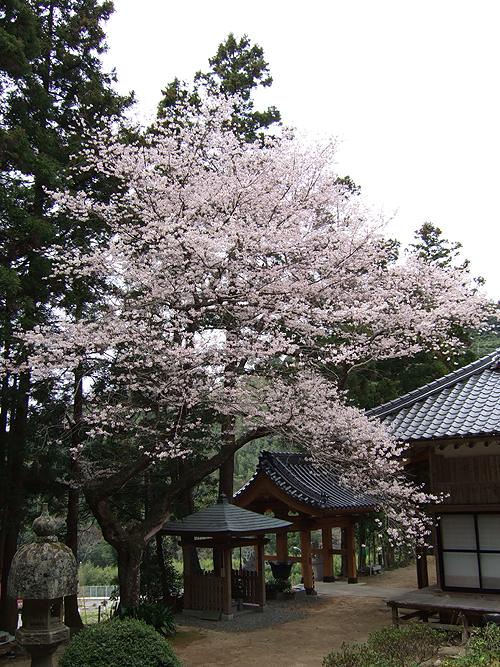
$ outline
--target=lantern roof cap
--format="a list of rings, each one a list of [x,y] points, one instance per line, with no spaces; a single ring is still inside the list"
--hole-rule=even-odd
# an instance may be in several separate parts
[[[44,503],[41,515],[34,520],[33,529],[36,535],[34,541],[19,548],[14,557],[11,566],[8,583],[8,595],[16,599],[55,599],[78,593],[78,570],[76,560],[70,548],[59,542],[55,534],[56,530],[56,522],[48,515],[48,506]]]

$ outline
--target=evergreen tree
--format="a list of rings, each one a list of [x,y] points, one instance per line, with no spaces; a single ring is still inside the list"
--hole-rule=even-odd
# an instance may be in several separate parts
[[[273,80],[269,72],[269,66],[264,57],[264,50],[258,45],[253,45],[246,34],[238,41],[231,32],[225,42],[221,43],[215,56],[209,59],[210,69],[207,73],[197,72],[194,78],[194,84],[192,88],[177,78],[162,91],[164,96],[158,106],[158,117],[165,118],[175,112],[177,104],[189,102],[194,109],[198,109],[202,99],[208,95],[213,98],[220,97],[233,98],[233,112],[230,125],[233,132],[245,142],[252,142],[264,136],[266,130],[281,120],[280,112],[273,105],[264,111],[255,111],[252,93],[258,86],[267,87],[272,85]]]
[[[442,267],[456,266],[456,261],[459,256],[462,245],[460,242],[452,242],[443,238],[441,229],[426,221],[415,233],[416,243],[410,244],[409,251],[416,254],[427,262],[434,263]],[[465,260],[459,268],[467,269],[469,265],[469,261]]]
[[[116,94],[113,88],[114,75],[103,73],[99,57],[105,49],[103,25],[113,11],[112,2],[91,0],[8,0],[0,11],[0,330],[3,358],[14,357],[21,362],[26,358],[26,347],[19,335],[48,319],[53,295],[65,293],[65,281],[51,279],[54,246],[65,246],[70,239],[83,247],[104,230],[101,224],[88,221],[84,224],[60,215],[53,208],[48,192],[66,182],[68,186],[94,192],[103,185],[104,179],[84,170],[74,174],[72,183],[66,180],[66,170],[71,155],[78,155],[82,144],[82,125],[96,129],[102,118],[121,114],[131,101]],[[22,503],[26,488],[26,473],[29,444],[40,431],[44,405],[53,401],[48,382],[38,388],[38,405],[28,403],[28,394],[33,389],[29,368],[13,374],[6,368],[2,378],[0,417],[0,469],[2,488],[0,503],[2,523],[2,590],[6,590],[6,582],[22,518]],[[16,609],[3,595],[0,608],[0,626],[12,630],[16,620]],[[78,292],[67,293],[66,306],[73,300],[73,309],[81,309],[88,295],[81,280]]]

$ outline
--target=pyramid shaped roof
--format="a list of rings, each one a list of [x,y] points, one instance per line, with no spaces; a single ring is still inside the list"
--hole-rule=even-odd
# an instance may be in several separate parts
[[[219,537],[224,536],[235,536],[256,535],[277,532],[290,526],[290,522],[253,512],[239,507],[230,503],[225,495],[221,494],[216,504],[178,521],[168,521],[162,530],[163,534]]]

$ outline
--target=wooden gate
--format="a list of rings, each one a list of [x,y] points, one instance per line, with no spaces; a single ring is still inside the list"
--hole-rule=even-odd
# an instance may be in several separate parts
[[[219,611],[223,609],[223,579],[212,572],[201,572],[189,575],[185,575],[184,608],[191,610],[217,610]]]
[[[233,592],[237,586],[242,594],[243,603],[251,604],[260,604],[259,595],[259,576],[257,571],[253,571],[241,570],[241,572],[234,570],[232,572],[232,586]]]

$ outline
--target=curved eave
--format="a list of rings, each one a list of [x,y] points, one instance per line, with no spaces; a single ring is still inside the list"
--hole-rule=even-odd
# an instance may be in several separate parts
[[[272,506],[272,500],[265,497],[266,495],[270,495],[293,511],[310,516],[323,517],[368,513],[376,511],[375,505],[370,506],[332,507],[321,508],[309,503],[299,500],[292,495],[288,493],[269,477],[265,472],[261,470],[238,492],[233,501],[239,507],[246,508],[252,505],[252,503],[265,504],[267,501]]]

